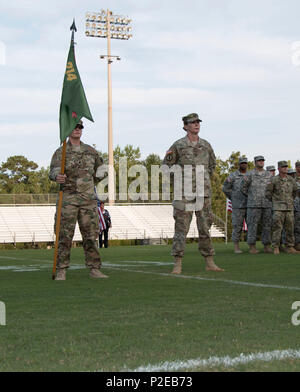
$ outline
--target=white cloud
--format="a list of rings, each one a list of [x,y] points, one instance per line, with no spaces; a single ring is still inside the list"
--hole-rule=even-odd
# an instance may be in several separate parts
[[[1,91],[2,97],[6,97],[0,107],[0,113],[3,121],[9,122],[12,115],[24,121],[24,115],[32,117],[46,115],[53,115],[59,106],[61,95],[61,91],[55,90],[32,89],[28,87],[29,88],[2,88]]]
[[[139,43],[149,48],[164,49],[170,51],[172,48],[180,53],[189,52],[193,53],[194,58],[201,58],[207,62],[208,54],[212,53],[222,55],[226,57],[229,55],[237,55],[242,61],[244,55],[249,59],[260,61],[266,61],[273,64],[276,62],[283,63],[289,62],[290,58],[290,47],[291,41],[285,38],[270,36],[254,31],[242,31],[234,27],[225,31],[221,29],[213,30],[206,28],[197,28],[192,31],[188,31],[164,32],[163,33],[155,32],[147,40],[147,34],[144,33],[139,39]],[[191,63],[194,61],[193,57],[189,59]],[[220,57],[220,64],[223,62]]]

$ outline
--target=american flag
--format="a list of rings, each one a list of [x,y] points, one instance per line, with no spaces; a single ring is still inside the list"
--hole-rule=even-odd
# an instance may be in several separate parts
[[[231,200],[227,198],[226,201],[226,210],[232,212],[232,204]]]
[[[232,203],[230,199],[226,199],[226,207],[227,211],[232,212]],[[248,231],[246,220],[244,218],[243,223],[243,229],[241,230],[245,231]]]
[[[106,229],[106,225],[105,221],[100,205],[97,206],[97,207],[99,218],[99,222],[100,232],[101,232]]]

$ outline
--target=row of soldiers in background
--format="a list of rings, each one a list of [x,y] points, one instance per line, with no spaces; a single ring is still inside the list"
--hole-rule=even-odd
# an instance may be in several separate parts
[[[261,239],[264,246],[264,252],[278,254],[282,251],[293,254],[300,253],[300,161],[296,162],[295,169],[289,169],[287,161],[282,161],[278,162],[278,168],[279,174],[275,175],[276,170],[274,166],[268,166],[264,170],[264,164],[265,160],[263,156],[254,157],[255,167],[252,171],[247,171],[248,163],[248,159],[243,157],[239,159],[239,169],[228,176],[223,185],[223,191],[227,197],[232,203],[232,225],[233,227],[232,238],[235,253],[242,253],[239,246],[244,220],[246,221],[248,228],[247,242],[250,248],[249,253],[254,254],[260,253],[256,248],[257,233],[259,223],[261,223]],[[285,248],[282,245],[284,242]]]

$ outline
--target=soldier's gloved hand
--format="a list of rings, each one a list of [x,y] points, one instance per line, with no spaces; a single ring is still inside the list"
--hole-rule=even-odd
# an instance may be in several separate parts
[[[56,181],[58,184],[62,184],[65,183],[67,175],[66,177],[66,174],[58,174],[56,177]]]

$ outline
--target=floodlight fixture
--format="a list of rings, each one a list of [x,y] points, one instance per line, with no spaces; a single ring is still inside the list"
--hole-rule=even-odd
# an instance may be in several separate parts
[[[97,37],[104,38],[109,37],[113,39],[119,39],[126,40],[130,39],[133,35],[127,35],[111,34],[110,31],[130,31],[133,29],[129,25],[132,21],[127,17],[122,16],[118,15],[114,15],[110,10],[106,14],[104,10],[100,12],[86,12],[86,28],[85,32],[86,36],[91,37],[95,36]],[[93,30],[97,30],[99,29],[103,29],[108,32],[106,36],[102,35],[94,34]]]

